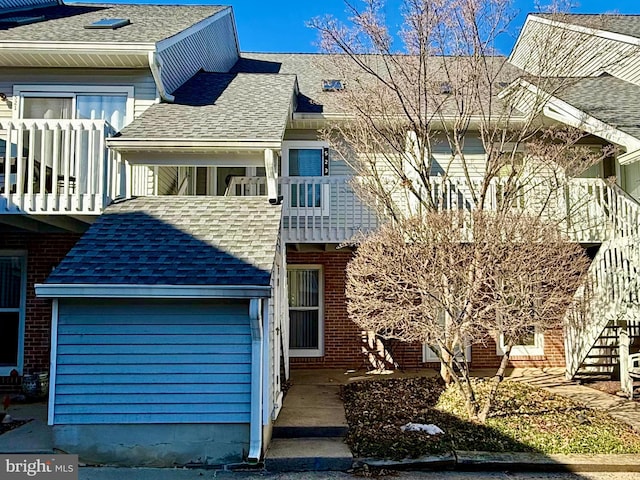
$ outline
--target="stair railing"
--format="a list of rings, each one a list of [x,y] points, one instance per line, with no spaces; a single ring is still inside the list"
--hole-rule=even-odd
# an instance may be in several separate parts
[[[640,285],[637,278],[640,273],[640,224],[640,204],[616,185],[607,185],[607,215],[610,226],[609,233],[610,238],[602,243],[587,272],[585,282],[576,293],[573,304],[565,316],[565,340],[566,374],[567,378],[573,378],[586,359],[590,351],[608,324],[612,322],[616,323],[624,319],[635,329],[640,323],[638,312],[640,295]]]

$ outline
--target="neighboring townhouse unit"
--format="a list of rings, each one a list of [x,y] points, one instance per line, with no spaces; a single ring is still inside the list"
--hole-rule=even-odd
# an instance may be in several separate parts
[[[343,115],[334,77],[322,54],[240,54],[230,6],[72,5],[40,0],[0,0],[0,301],[0,375],[9,385],[17,375],[50,370],[49,418],[58,447],[93,462],[157,465],[258,461],[268,445],[290,368],[368,368],[381,343],[348,320],[345,295],[345,269],[355,247],[342,245],[357,234],[377,227],[379,219],[356,195],[350,184],[354,171],[333,153],[319,131]],[[558,109],[567,105],[586,113],[602,110],[589,88],[607,89],[605,101],[621,105],[607,117],[593,116],[611,128],[590,130],[595,142],[621,145],[627,152],[589,171],[575,183],[592,197],[588,211],[596,211],[594,227],[579,230],[574,239],[597,253],[591,270],[605,278],[615,256],[624,254],[630,273],[637,269],[628,238],[637,238],[638,203],[620,187],[637,196],[638,168],[634,161],[640,133],[618,126],[616,112],[636,113],[630,100],[616,95],[612,85],[632,94],[638,87],[628,79],[608,76],[583,79],[542,113],[554,121],[572,124]],[[516,351],[511,362],[516,366],[568,366],[574,374],[605,329],[616,320],[622,297],[636,294],[627,288],[606,301],[607,314],[590,319],[588,335],[536,334]],[[428,347],[416,344],[389,347],[401,367],[420,367],[437,361]],[[499,364],[500,340],[470,351],[472,367],[491,367]],[[531,17],[511,58],[508,83],[527,67],[518,61],[536,17]],[[471,208],[450,186],[459,180],[451,177],[440,188],[444,208]],[[470,134],[466,144],[470,158],[484,159],[481,143]],[[618,186],[603,182],[616,171]]]

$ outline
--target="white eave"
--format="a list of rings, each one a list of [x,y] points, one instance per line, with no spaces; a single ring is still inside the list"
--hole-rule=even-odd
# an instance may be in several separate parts
[[[640,160],[640,139],[600,120],[577,108],[553,95],[550,95],[542,110],[543,115],[561,123],[577,128],[615,144],[624,147],[627,153],[618,157],[620,164],[629,164],[634,162]],[[535,95],[539,95],[539,88],[535,85],[523,79],[519,80],[521,86]]]
[[[36,295],[41,298],[157,298],[176,299],[235,298],[239,299],[262,298],[268,298],[271,294],[271,286],[245,285],[157,285],[97,284],[35,284]]]
[[[148,67],[149,63],[148,57],[150,52],[155,52],[157,46],[153,43],[126,43],[54,42],[30,41],[1,41],[0,46],[0,65],[7,65],[25,67],[53,67],[114,68],[137,68]]]
[[[196,151],[220,149],[233,150],[250,150],[281,149],[282,139],[205,139],[195,140],[180,138],[164,138],[160,139],[146,138],[132,138],[112,137],[107,140],[107,146],[112,149],[118,151],[187,151],[192,150]]]

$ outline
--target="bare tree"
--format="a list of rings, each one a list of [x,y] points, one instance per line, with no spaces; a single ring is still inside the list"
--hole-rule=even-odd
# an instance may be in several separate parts
[[[430,212],[421,217],[413,217],[405,222],[389,223],[362,241],[348,268],[347,294],[349,316],[361,329],[377,332],[385,337],[410,342],[416,341],[430,345],[441,361],[443,376],[457,384],[466,398],[469,416],[481,422],[485,421],[498,385],[503,378],[512,347],[534,330],[546,331],[558,328],[588,267],[588,257],[577,243],[568,242],[555,227],[536,218],[507,214],[496,215],[479,210],[474,212],[468,229],[461,229],[461,216],[456,212]],[[502,335],[504,354],[490,395],[481,406],[469,377],[469,369],[465,351],[467,346],[484,344],[496,338],[496,334]],[[470,233],[474,241],[467,241]]]
[[[481,407],[476,399],[464,357],[465,345],[483,343],[502,335],[506,349],[494,386],[501,382],[513,343],[535,328],[547,330],[558,327],[588,263],[579,246],[569,240],[582,226],[579,215],[589,200],[587,193],[567,180],[612,154],[612,148],[591,146],[584,128],[556,124],[541,114],[550,100],[579,81],[574,75],[588,75],[638,53],[626,50],[613,54],[584,46],[591,33],[587,27],[578,35],[559,28],[533,30],[525,40],[531,45],[531,57],[522,61],[525,71],[513,66],[495,50],[496,39],[508,32],[515,15],[509,0],[404,0],[402,4],[403,24],[398,34],[401,46],[397,47],[384,19],[384,1],[368,0],[346,3],[350,22],[345,25],[330,17],[314,19],[310,25],[319,31],[323,50],[331,54],[323,66],[328,74],[344,80],[346,88],[334,93],[346,116],[325,131],[334,149],[356,172],[354,187],[388,224],[362,242],[349,269],[348,296],[350,317],[360,326],[383,336],[432,345],[440,359],[443,379],[457,383],[467,398],[470,416],[484,422],[491,402]],[[591,32],[601,26],[602,18],[594,17]],[[557,3],[549,15],[559,15]]]

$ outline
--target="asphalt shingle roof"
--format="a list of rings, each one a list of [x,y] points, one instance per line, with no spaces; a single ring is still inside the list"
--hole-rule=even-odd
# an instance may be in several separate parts
[[[558,91],[555,95],[559,98],[585,113],[639,139],[640,139],[640,86],[624,81],[609,75],[601,75],[603,76],[578,79],[574,82],[565,82],[568,86]]]
[[[323,80],[339,79],[346,82],[347,88],[362,74],[356,70],[348,75],[352,78],[342,78],[343,73],[336,65],[336,56],[323,54],[271,53],[243,53],[231,72],[296,74],[300,91],[297,101],[297,112],[314,113],[337,113],[344,112],[344,106],[339,93],[328,91],[323,91]],[[506,57],[497,56],[490,59],[495,63],[490,67],[500,71],[500,81],[505,84],[509,83],[522,74],[522,71],[506,62]],[[375,56],[371,56],[370,67],[375,68],[382,68],[383,63],[375,60]],[[435,57],[431,63],[434,69],[438,69],[439,59]],[[437,81],[437,73],[434,73],[434,81]],[[448,56],[448,62],[453,63],[452,59]],[[482,100],[488,101],[488,96]],[[494,102],[499,101],[494,96]]]
[[[175,99],[174,103],[154,104],[132,123],[121,131],[121,138],[147,138],[213,140],[273,140],[278,141],[283,138],[295,92],[296,78],[292,75],[267,75],[206,73],[200,72],[174,92]]]
[[[33,17],[44,16],[45,20],[25,25],[0,24],[0,41],[82,42],[95,43],[109,42],[122,43],[155,43],[175,35],[180,32],[228,7],[221,6],[144,5],[73,4],[41,8],[28,11],[0,14],[0,19],[8,17]],[[117,29],[87,29],[83,27],[104,18],[130,19],[131,24]]]
[[[269,285],[280,227],[281,207],[270,205],[264,197],[192,197],[167,196],[136,198],[109,206],[67,255],[45,282],[49,284],[197,285],[244,285],[265,286]]]
[[[640,15],[601,14],[535,14],[537,16],[584,27],[608,31],[614,33],[640,38]]]

